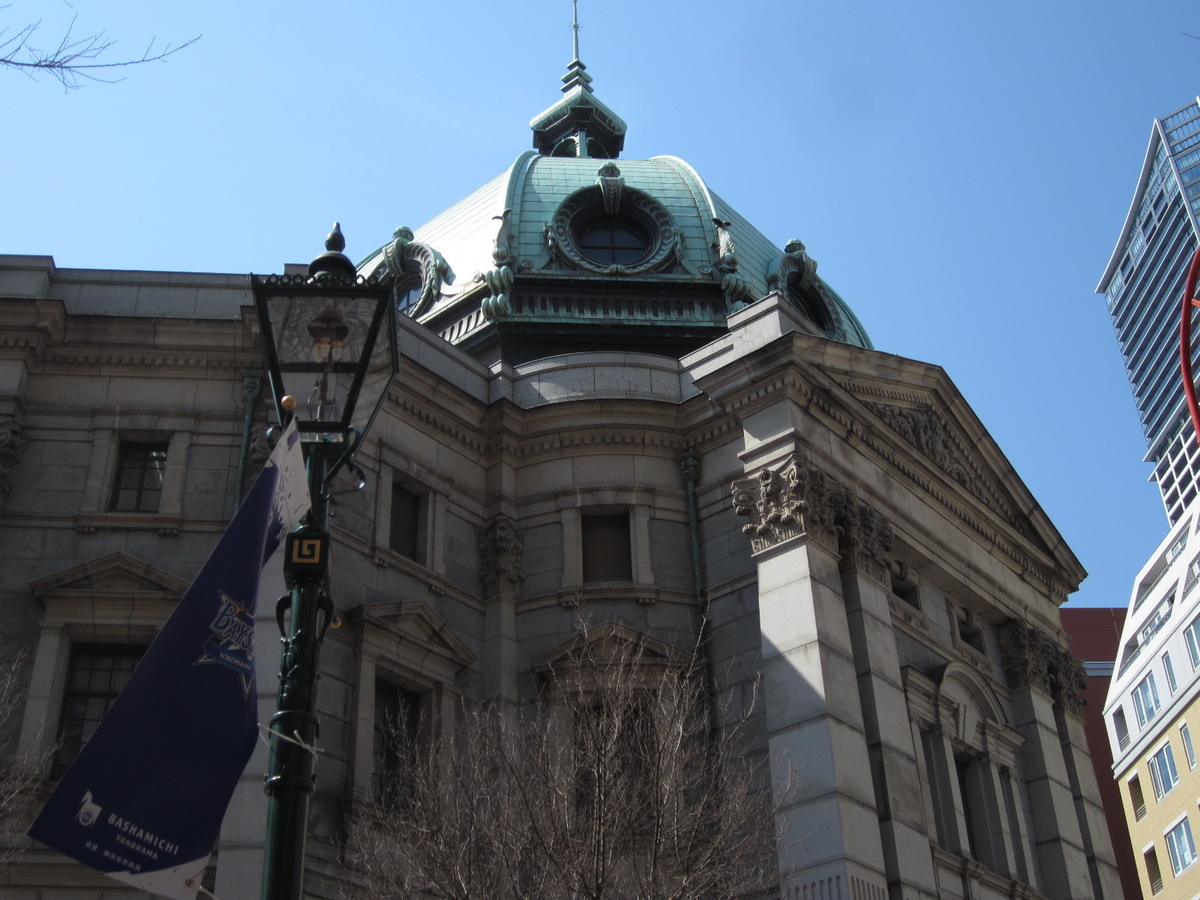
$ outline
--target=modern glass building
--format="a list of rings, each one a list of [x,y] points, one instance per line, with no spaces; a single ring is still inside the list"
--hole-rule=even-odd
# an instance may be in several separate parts
[[[1138,184],[1120,235],[1097,290],[1105,294],[1148,445],[1147,460],[1155,462],[1154,478],[1158,482],[1169,520],[1173,525],[1196,494],[1200,477],[1200,450],[1186,425],[1188,416],[1178,364],[1179,305],[1189,259],[1198,245],[1200,201],[1200,98],[1177,111],[1155,120]],[[1193,361],[1198,359],[1200,328],[1193,328]]]

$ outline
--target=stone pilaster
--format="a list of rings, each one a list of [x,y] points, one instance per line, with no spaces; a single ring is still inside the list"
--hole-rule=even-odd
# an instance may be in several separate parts
[[[483,683],[490,694],[489,699],[500,699],[515,703],[517,699],[517,652],[515,604],[519,594],[523,548],[522,533],[511,518],[502,514],[494,517],[483,527],[476,530],[481,563],[480,574],[486,606],[484,629],[483,660]]]
[[[872,506],[853,500],[841,504],[836,522],[840,543],[841,580],[879,821],[879,831],[891,896],[907,898],[936,898],[937,888],[924,821],[924,808],[910,787],[921,782],[909,720],[889,604],[890,576],[887,554],[894,536],[888,524]]]
[[[1025,736],[1029,749],[1024,758],[1027,791],[1032,808],[1033,838],[1041,865],[1044,893],[1049,896],[1068,896],[1077,900],[1097,900],[1067,764],[1061,744],[1053,699],[1053,672],[1062,649],[1051,637],[1022,622],[1012,622],[1000,634],[1006,672],[1012,692],[1015,728]]]
[[[777,804],[778,859],[784,897],[841,896],[883,900],[887,891],[884,859],[854,661],[839,568],[836,521],[847,494],[819,470],[793,456],[774,467],[766,467],[733,486],[735,509],[751,520],[742,529],[750,537],[757,566],[766,718],[775,800]]]
[[[20,436],[24,424],[17,414],[0,417],[0,506],[5,498],[12,490],[12,471],[23,455],[27,442]]]
[[[1059,649],[1051,670],[1051,686],[1055,702],[1056,722],[1065,764],[1074,799],[1090,873],[1097,898],[1120,898],[1122,894],[1115,858],[1090,754],[1086,747],[1082,691],[1086,688],[1087,676],[1082,664],[1067,650]]]

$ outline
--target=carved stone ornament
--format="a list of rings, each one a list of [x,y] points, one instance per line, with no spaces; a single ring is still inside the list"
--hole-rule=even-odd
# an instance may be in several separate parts
[[[384,253],[387,271],[395,275],[396,291],[404,290],[405,279],[401,276],[418,271],[421,279],[421,289],[418,299],[404,312],[413,319],[427,312],[440,293],[442,285],[453,283],[454,276],[445,260],[437,251],[427,245],[414,240],[414,234],[410,228],[401,225],[394,233],[392,242],[385,246]]]
[[[0,504],[2,504],[5,496],[12,491],[11,473],[15,465],[22,457],[27,443],[20,435],[23,428],[23,422],[15,416],[11,416],[0,422]]]
[[[481,556],[481,576],[485,597],[505,593],[518,587],[522,578],[521,569],[523,550],[523,533],[512,519],[505,516],[496,516],[485,526],[477,529],[478,548]]]
[[[603,275],[640,275],[660,271],[676,258],[680,237],[671,214],[663,205],[644,192],[625,186],[623,182],[616,196],[617,208],[611,212],[606,204],[612,204],[614,187],[610,184],[608,196],[600,183],[576,192],[563,201],[553,215],[545,230],[547,250],[571,267]],[[636,221],[649,242],[648,252],[637,262],[628,264],[605,264],[594,260],[582,252],[577,242],[581,222],[590,221],[597,212],[626,217]]]
[[[1050,637],[1034,627],[1021,622],[1013,622],[1000,630],[999,636],[1005,671],[1011,687],[1031,687],[1050,695],[1052,686],[1052,671],[1059,665],[1062,648]]]
[[[621,197],[624,187],[624,180],[618,167],[613,162],[608,162],[599,169],[597,183],[601,190],[603,204],[605,213],[614,215],[620,210]]]
[[[861,502],[850,502],[845,505],[838,522],[847,549],[842,552],[840,565],[843,572],[857,570],[886,585],[890,580],[888,553],[895,535],[886,521],[873,507]]]
[[[271,454],[273,447],[273,443],[267,436],[268,428],[266,424],[259,423],[253,426],[251,432],[249,463],[249,469],[252,474],[260,471]]]
[[[974,493],[978,490],[970,473],[957,453],[953,445],[948,426],[939,414],[930,406],[915,408],[904,408],[886,404],[867,402],[865,405],[951,477]]]
[[[1082,717],[1085,701],[1082,693],[1087,687],[1087,674],[1083,664],[1067,650],[1060,649],[1057,662],[1052,671],[1055,701],[1065,710]]]
[[[751,535],[753,552],[758,553],[788,539],[803,534],[832,549],[836,549],[836,519],[848,500],[846,494],[820,470],[794,457],[777,470],[763,468],[756,477],[739,480],[733,484],[733,497],[736,514],[750,517],[751,522],[742,527],[742,532]]]

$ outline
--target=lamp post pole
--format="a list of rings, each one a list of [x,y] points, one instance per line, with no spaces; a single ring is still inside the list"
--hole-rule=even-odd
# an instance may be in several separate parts
[[[399,366],[395,320],[394,277],[359,277],[352,262],[341,253],[346,244],[336,223],[323,253],[309,267],[308,276],[251,276],[269,375],[281,425],[294,418],[302,441],[311,507],[300,527],[285,538],[283,571],[289,592],[277,602],[276,615],[282,643],[277,711],[270,721],[270,757],[264,789],[268,797],[267,824],[261,900],[301,900],[310,800],[315,788],[316,746],[319,731],[316,704],[320,646],[335,614],[329,591],[330,536],[327,529],[330,480],[344,467],[357,475],[360,489],[366,481],[353,460]]]
[[[282,637],[278,707],[270,723],[270,753],[268,774],[264,787],[269,799],[262,890],[262,900],[298,900],[302,895],[310,798],[314,790],[315,747],[319,732],[316,705],[320,645],[334,613],[328,590],[329,535],[326,529],[328,500],[325,482],[329,464],[329,449],[339,446],[322,441],[306,443],[306,473],[312,506],[304,522],[285,542],[284,576],[291,593],[280,599],[276,612]]]

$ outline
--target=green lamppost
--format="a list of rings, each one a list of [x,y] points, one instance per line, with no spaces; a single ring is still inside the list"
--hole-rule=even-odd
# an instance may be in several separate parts
[[[337,222],[326,242],[327,251],[310,264],[307,275],[251,276],[269,377],[281,425],[294,418],[301,438],[312,507],[302,523],[285,541],[284,575],[290,593],[281,598],[276,611],[283,642],[277,711],[270,722],[270,757],[265,789],[269,799],[262,891],[262,900],[300,900],[302,895],[309,802],[314,789],[315,747],[318,734],[316,703],[320,645],[335,613],[329,591],[329,538],[327,522],[331,480],[344,467],[356,475],[360,488],[365,480],[353,461],[399,367],[391,277],[363,279],[343,252],[345,242]]]

